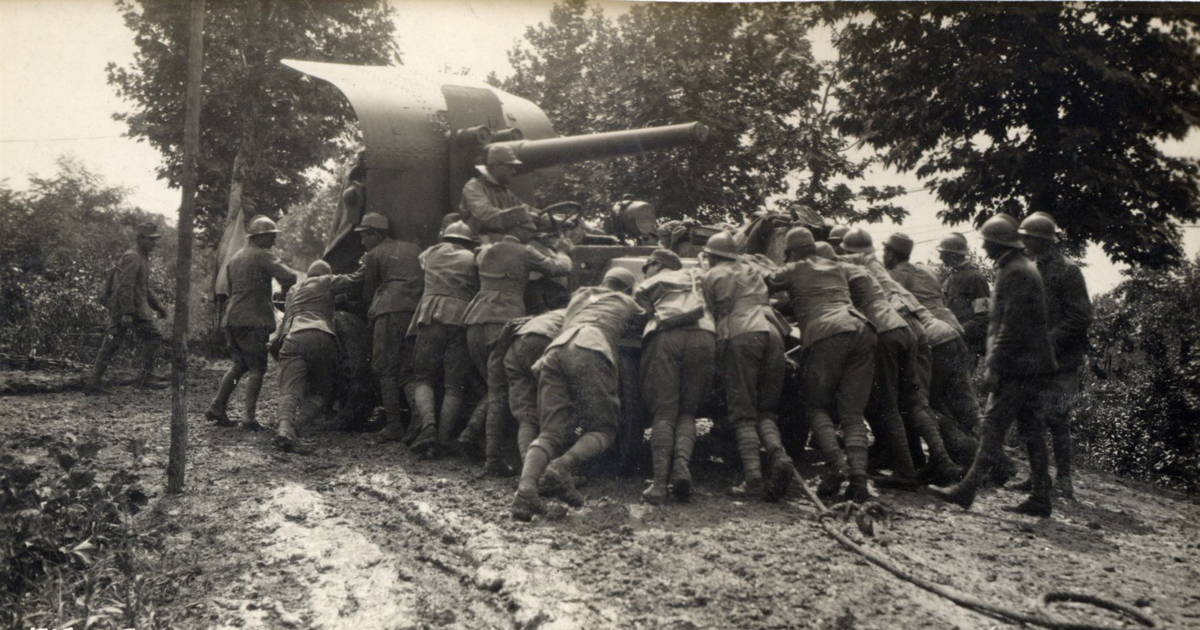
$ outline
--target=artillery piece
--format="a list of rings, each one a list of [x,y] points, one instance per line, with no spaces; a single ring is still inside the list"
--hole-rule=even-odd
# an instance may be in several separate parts
[[[365,213],[376,212],[389,218],[393,237],[411,240],[425,246],[435,243],[444,215],[457,209],[461,191],[489,145],[502,143],[511,147],[525,166],[509,187],[519,198],[532,205],[538,184],[563,176],[562,165],[701,143],[707,138],[708,128],[699,122],[558,138],[548,117],[536,104],[478,81],[462,77],[424,73],[396,67],[371,67],[288,60],[283,64],[334,85],[348,98],[358,118],[365,148],[358,165],[350,172],[347,193],[338,208],[323,258],[338,272],[351,271],[362,251],[353,229]],[[647,255],[653,248],[606,245],[576,248],[576,272],[571,279],[571,288],[595,282],[614,258]]]

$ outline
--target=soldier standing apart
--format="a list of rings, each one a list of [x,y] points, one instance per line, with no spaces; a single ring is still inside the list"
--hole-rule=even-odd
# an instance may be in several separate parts
[[[241,427],[253,431],[261,428],[255,417],[257,402],[268,363],[268,340],[276,327],[275,308],[272,303],[272,279],[276,279],[285,290],[297,281],[299,272],[284,265],[270,249],[274,247],[279,232],[274,221],[264,215],[253,218],[248,227],[247,244],[226,262],[227,289],[229,297],[224,314],[223,325],[233,364],[223,377],[216,395],[204,416],[222,426],[234,426],[227,414],[228,399],[242,377],[246,375],[245,406]]]
[[[653,252],[643,269],[646,278],[634,292],[635,301],[653,316],[644,329],[644,342],[640,367],[643,397],[653,416],[650,438],[653,470],[652,484],[643,493],[643,500],[656,506],[666,500],[668,484],[677,498],[685,500],[690,497],[692,483],[689,466],[696,438],[695,414],[712,384],[716,347],[714,322],[706,307],[700,287],[700,269],[684,270],[680,257],[670,250],[658,249]]]
[[[510,211],[519,208],[531,209],[508,188],[508,184],[517,174],[521,162],[510,147],[499,145],[488,146],[485,166],[476,166],[478,173],[463,186],[459,207],[460,219],[467,224],[476,235],[480,235],[485,243],[490,243],[498,239],[520,221],[523,214]]]
[[[379,383],[387,424],[373,439],[377,443],[405,440],[411,442],[426,423],[433,423],[433,396],[418,399],[413,374],[413,353],[414,341],[407,333],[422,295],[424,275],[420,262],[421,249],[414,243],[390,238],[390,221],[379,213],[368,213],[357,228],[366,253],[362,256],[362,267],[355,275],[362,278],[364,300],[369,302],[368,318],[372,327],[372,368]],[[410,419],[407,433],[401,417],[402,394],[408,404]]]
[[[1034,258],[1046,288],[1049,334],[1059,369],[1052,374],[1042,402],[1052,438],[1057,487],[1063,498],[1074,499],[1071,471],[1072,449],[1070,431],[1071,411],[1079,391],[1079,372],[1084,363],[1088,344],[1087,334],[1093,318],[1093,310],[1084,278],[1078,266],[1064,257],[1058,247],[1057,227],[1052,215],[1037,211],[1023,221],[1019,230],[1030,256]],[[1026,491],[1032,490],[1032,479],[1016,487]]]
[[[164,380],[153,374],[153,364],[162,336],[149,314],[152,309],[161,318],[166,316],[165,310],[149,290],[149,256],[156,246],[161,235],[153,222],[137,226],[136,246],[126,251],[111,274],[102,300],[109,311],[110,317],[94,368],[84,390],[88,393],[100,393],[102,378],[113,357],[120,348],[128,332],[133,331],[141,344],[138,361],[139,372],[135,382],[140,388],[163,389],[168,385]]]
[[[969,251],[966,239],[962,234],[954,233],[941,240],[937,248],[941,259],[949,272],[942,287],[947,305],[963,329],[965,343],[976,358],[983,355],[985,350],[988,315],[988,298],[990,290],[986,279],[980,271],[968,258]]]
[[[826,459],[829,471],[819,486],[817,494],[827,497],[835,495],[848,476],[850,480],[846,498],[859,503],[869,499],[867,433],[864,414],[872,386],[875,358],[876,334],[866,318],[853,307],[846,269],[839,264],[819,257],[810,231],[802,227],[790,229],[786,236],[788,263],[768,279],[770,289],[788,291],[793,313],[801,329],[801,341],[808,355],[802,384],[807,400],[807,410],[814,441]],[[839,448],[834,423],[835,416],[844,433],[845,453]]]
[[[583,287],[575,292],[565,314],[563,330],[553,341],[534,369],[538,374],[538,400],[540,415],[540,431],[526,453],[517,492],[512,507],[512,518],[527,521],[545,509],[538,495],[539,482],[565,502],[576,507],[582,506],[583,500],[574,487],[573,476],[579,465],[600,455],[614,443],[619,426],[620,410],[616,356],[616,345],[631,317],[640,310],[629,294],[635,281],[632,272],[620,267],[608,270],[599,286]],[[583,433],[569,450],[563,453],[576,426],[583,428]]]
[[[505,354],[504,365],[508,381],[508,393],[509,408],[518,425],[517,444],[522,463],[530,446],[540,433],[540,422],[538,410],[538,379],[532,368],[542,356],[549,345],[561,332],[565,316],[566,308],[546,312],[530,319],[518,327]]]
[[[783,447],[777,421],[777,409],[784,378],[784,357],[783,336],[786,325],[770,306],[766,282],[758,268],[739,256],[733,236],[726,232],[719,232],[709,238],[704,250],[711,266],[702,277],[702,288],[705,301],[716,322],[717,348],[716,363],[722,376],[730,422],[733,422],[744,474],[744,482],[730,490],[734,496],[761,496],[769,501],[777,501],[784,496],[794,474],[793,464]],[[764,447],[771,461],[770,487],[764,485],[759,450]]]
[[[354,276],[331,275],[328,263],[318,259],[309,266],[306,279],[297,284],[289,293],[286,301],[284,321],[273,347],[279,362],[279,402],[276,413],[277,418],[275,442],[284,451],[292,451],[298,443],[297,426],[305,428],[323,412],[331,394],[338,357],[334,326],[334,292],[348,290],[360,281]]]
[[[997,274],[991,296],[986,363],[986,385],[990,394],[984,418],[979,449],[970,470],[961,482],[944,490],[933,488],[933,494],[968,509],[985,477],[1000,462],[1005,435],[1014,422],[1025,441],[1029,456],[1032,479],[1032,494],[1024,503],[1004,509],[1017,513],[1046,517],[1051,513],[1048,453],[1043,433],[1045,411],[1040,404],[1053,375],[1058,369],[1048,332],[1045,288],[1036,267],[1023,253],[1016,220],[1005,214],[999,214],[987,220],[981,228],[986,253],[997,265]]]
[[[565,276],[572,270],[569,241],[560,241],[558,252],[545,253],[528,244],[537,229],[536,223],[524,209],[518,209],[508,214],[518,215],[510,232],[497,242],[482,247],[476,257],[480,289],[468,306],[463,320],[467,327],[467,340],[469,355],[477,377],[487,384],[487,394],[477,407],[471,423],[459,438],[459,442],[468,453],[473,449],[482,433],[487,436],[485,474],[500,476],[509,474],[508,450],[511,443],[512,459],[516,459],[515,432],[505,421],[508,417],[507,375],[503,365],[504,355],[492,351],[507,321],[526,315],[525,292],[532,271],[551,277]]]
[[[424,271],[424,292],[412,323],[416,336],[414,368],[416,378],[415,393],[419,412],[431,414],[427,421],[422,421],[423,430],[412,446],[414,451],[424,453],[436,446],[441,450],[448,450],[454,439],[465,398],[465,390],[472,368],[468,351],[466,331],[463,321],[467,306],[478,290],[479,284],[473,249],[478,244],[474,235],[465,223],[458,221],[446,227],[442,235],[443,242],[426,249],[419,257]],[[435,394],[434,389],[440,378],[443,383],[444,391],[440,416],[436,423],[432,418]]]

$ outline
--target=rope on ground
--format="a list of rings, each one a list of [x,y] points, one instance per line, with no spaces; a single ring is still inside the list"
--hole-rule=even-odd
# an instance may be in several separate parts
[[[1051,618],[1048,606],[1053,603],[1064,602],[1088,604],[1124,615],[1145,627],[1155,629],[1159,627],[1156,621],[1134,608],[1093,595],[1058,591],[1045,594],[1040,600],[1040,614],[1020,612],[991,603],[979,598],[915,575],[894,563],[891,559],[879,552],[855,543],[839,529],[834,519],[826,517],[833,513],[812,491],[797,471],[794,478],[806,496],[820,512],[820,519],[823,529],[842,545],[896,576],[925,590],[947,599],[962,607],[1008,622],[1034,625],[1055,630],[1120,630],[1116,627]]]

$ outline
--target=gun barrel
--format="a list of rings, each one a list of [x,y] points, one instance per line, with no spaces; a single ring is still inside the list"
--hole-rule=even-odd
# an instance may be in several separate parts
[[[583,161],[638,154],[648,151],[704,143],[710,130],[700,121],[666,126],[537,140],[524,140],[494,143],[511,147],[520,161],[530,170]]]

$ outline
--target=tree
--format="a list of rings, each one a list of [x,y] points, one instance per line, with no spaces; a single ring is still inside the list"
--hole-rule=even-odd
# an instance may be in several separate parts
[[[949,208],[939,215],[944,222],[980,224],[995,212],[1004,211],[1019,217],[1039,209],[1053,213],[1072,242],[1097,241],[1113,260],[1155,265],[1178,263],[1182,254],[1176,222],[1200,219],[1197,161],[1163,155],[1162,141],[1183,138],[1200,120],[1200,60],[1195,7],[1159,5],[1063,3],[1032,6],[945,4],[899,5],[839,5],[826,10],[829,21],[842,26],[836,41],[842,84],[836,93],[840,106],[836,127],[881,151],[884,163],[918,174]]]
[[[278,218],[286,207],[309,200],[315,189],[305,173],[341,153],[337,143],[347,141],[353,129],[350,106],[341,96],[279,62],[287,58],[359,64],[383,64],[399,61],[390,6],[381,0],[340,0],[336,2],[310,2],[302,0],[232,0],[207,5],[201,136],[196,221],[202,243],[215,244],[229,210],[240,211],[242,188],[258,211]],[[131,67],[108,66],[108,79],[122,97],[134,103],[134,111],[113,116],[128,125],[128,135],[147,140],[165,156],[158,176],[177,188],[181,184],[186,64],[188,4],[172,0],[118,0],[118,5],[135,37],[137,53]]]
[[[554,6],[549,22],[527,29],[525,40],[508,55],[515,72],[501,87],[541,105],[563,136],[701,120],[712,129],[708,142],[698,147],[568,167],[565,185],[546,191],[556,199],[574,198],[605,209],[625,192],[653,202],[663,217],[738,218],[764,206],[767,197],[787,190],[786,176],[798,167],[802,155],[795,143],[799,112],[816,98],[818,78],[798,5],[639,4],[613,22],[584,0],[567,0]]]

